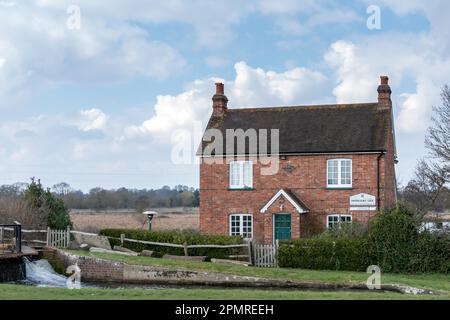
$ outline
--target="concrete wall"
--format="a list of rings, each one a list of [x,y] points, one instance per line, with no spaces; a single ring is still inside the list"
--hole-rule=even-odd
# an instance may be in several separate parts
[[[293,287],[294,283],[290,281],[267,279],[255,277],[238,276],[234,275],[215,272],[186,270],[153,266],[133,265],[98,258],[90,256],[78,256],[56,249],[48,249],[43,252],[42,258],[47,259],[54,267],[57,272],[64,273],[68,266],[77,264],[81,270],[81,281],[96,282],[111,282],[145,284],[176,285],[198,285],[251,287]]]

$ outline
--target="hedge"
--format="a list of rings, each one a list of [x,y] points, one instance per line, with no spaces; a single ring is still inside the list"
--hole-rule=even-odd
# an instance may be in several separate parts
[[[105,229],[100,231],[100,235],[116,238],[120,238],[120,234],[125,234],[125,237],[131,239],[165,243],[182,244],[186,243],[189,245],[204,245],[208,244],[217,245],[223,245],[242,244],[244,239],[237,237],[210,235],[202,235],[195,233],[190,233],[175,231],[165,231],[151,232],[143,230],[123,229]],[[242,248],[193,248],[188,250],[189,256],[207,256],[208,259],[215,258],[226,258],[231,255],[241,254]],[[184,255],[184,249],[171,247],[151,245],[124,241],[123,246],[134,251],[139,252],[143,250],[151,250],[161,257],[163,254],[180,255]],[[116,246],[120,245],[120,240],[110,239],[111,246]]]
[[[434,272],[445,273],[450,273],[450,239],[448,235],[439,235],[424,233],[418,236],[414,245],[406,251],[394,247],[390,249],[385,248],[381,249],[370,238],[348,239],[305,239],[280,242],[278,257],[280,267],[301,268],[306,269],[329,270],[365,271],[369,265],[378,265],[385,272],[416,273]],[[398,261],[404,262],[400,265]]]
[[[367,238],[361,238],[359,239],[306,239],[285,241],[281,241],[279,246],[278,257],[279,267],[285,267],[324,270],[338,270],[361,271],[366,271],[367,267],[372,264],[373,256],[368,248]]]

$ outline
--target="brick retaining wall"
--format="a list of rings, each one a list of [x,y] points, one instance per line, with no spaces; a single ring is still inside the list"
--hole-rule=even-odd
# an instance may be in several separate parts
[[[26,276],[26,272],[24,263],[21,257],[17,258],[5,259],[0,259],[0,283],[5,282],[11,282],[15,281],[24,280]]]

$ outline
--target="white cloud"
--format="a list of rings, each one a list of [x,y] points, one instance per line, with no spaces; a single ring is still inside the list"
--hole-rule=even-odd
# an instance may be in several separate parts
[[[327,78],[319,72],[310,70],[306,68],[294,68],[284,72],[266,71],[260,68],[252,68],[244,62],[237,62],[235,66],[236,75],[234,80],[225,81],[225,89],[229,102],[229,107],[266,106],[296,104],[303,101],[306,105],[324,98],[324,89],[328,84]],[[149,134],[161,138],[160,142],[167,142],[171,133],[178,129],[191,130],[194,122],[198,121],[205,125],[212,111],[212,103],[211,98],[214,93],[214,82],[221,79],[211,78],[209,79],[193,81],[184,92],[177,95],[170,95],[158,96],[156,104],[154,108],[155,114],[140,125],[127,127],[124,133],[131,138]]]
[[[438,53],[437,49],[441,44],[439,39],[435,39],[431,34],[414,35],[402,34],[390,34],[382,36],[371,37],[358,44],[346,41],[338,41],[331,45],[330,49],[325,55],[325,61],[334,70],[337,83],[333,93],[339,103],[349,102],[376,101],[376,88],[378,83],[374,81],[380,75],[388,75],[393,92],[393,101],[397,116],[396,124],[400,131],[413,132],[423,132],[428,125],[432,106],[439,103],[439,90],[448,80],[445,75],[450,72],[450,55]],[[415,92],[405,92],[400,89],[403,81],[409,81],[415,83]]]
[[[123,19],[113,20],[104,14],[92,15],[82,9],[82,22],[80,30],[71,30],[66,27],[67,17],[63,1],[58,5],[49,1],[41,1],[36,4],[32,1],[0,10],[0,93],[1,107],[15,102],[44,86],[71,82],[94,83],[117,82],[140,76],[162,78],[179,72],[186,63],[177,50],[165,43],[153,40],[146,30]]]
[[[197,81],[192,85],[196,87],[174,96],[170,95],[161,95],[157,97],[157,101],[154,109],[155,115],[138,126],[132,126],[125,129],[127,136],[132,137],[141,135],[150,134],[160,137],[170,138],[170,134],[173,130],[189,126],[195,121],[204,121],[208,115],[211,98],[206,96],[204,89],[205,85],[205,81]]]
[[[439,86],[435,85],[431,79],[427,78],[418,80],[416,93],[404,93],[400,95],[400,104],[401,108],[398,117],[397,124],[399,129],[408,132],[422,131],[422,130],[426,129],[428,123],[430,107],[435,103],[433,102],[439,103],[439,92],[440,94]]]
[[[295,68],[282,72],[266,71],[260,68],[253,68],[249,66],[244,62],[240,62],[235,65],[236,77],[232,84],[231,95],[232,100],[235,105],[243,107],[248,106],[264,106],[294,104],[311,104],[320,99],[320,95],[327,84],[327,79],[322,73],[305,68]]]
[[[108,116],[99,109],[95,108],[91,108],[93,109],[88,109],[80,111],[79,117],[76,121],[76,125],[79,130],[86,132],[94,130],[101,130],[105,129],[108,120]]]
[[[311,31],[317,26],[329,24],[342,24],[362,20],[351,7],[345,6],[342,2],[338,3],[332,1],[324,0],[320,1],[314,0],[299,1],[293,0],[281,0],[277,1],[263,0],[259,4],[259,10],[264,14],[273,16],[275,20],[275,24],[279,27],[284,34],[293,35],[303,35]]]

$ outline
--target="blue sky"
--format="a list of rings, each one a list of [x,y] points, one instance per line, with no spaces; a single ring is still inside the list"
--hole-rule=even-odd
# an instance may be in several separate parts
[[[376,101],[376,88],[381,74],[389,74],[393,95],[399,163],[397,169],[398,180],[404,184],[411,178],[417,160],[425,156],[424,137],[433,106],[439,103],[439,89],[450,80],[450,22],[446,17],[450,4],[446,1],[401,0],[397,1],[298,1],[290,0],[268,1],[126,1],[1,0],[0,5],[0,157],[0,184],[8,184],[37,177],[50,186],[63,180],[78,189],[88,190],[93,187],[116,188],[120,187],[149,188],[180,184],[198,187],[198,165],[175,165],[171,159],[175,133],[181,130],[191,131],[196,123],[205,125],[211,111],[211,100],[216,79],[224,81],[230,107],[313,104]],[[368,30],[366,23],[369,16],[366,11],[371,4],[381,9],[381,30]],[[68,27],[68,20],[75,16],[69,5],[76,5],[80,13],[79,28]]]

